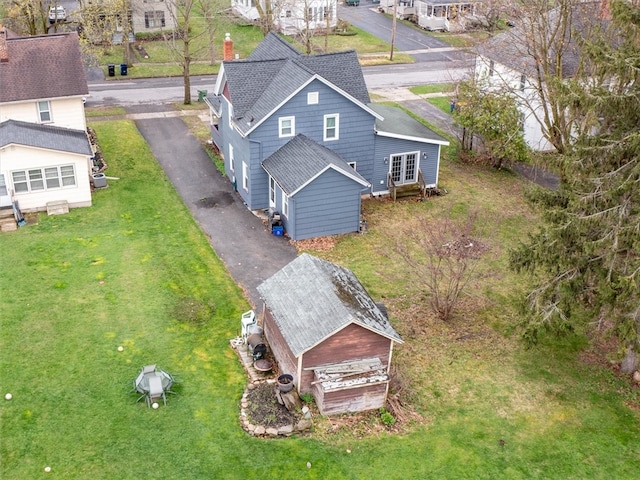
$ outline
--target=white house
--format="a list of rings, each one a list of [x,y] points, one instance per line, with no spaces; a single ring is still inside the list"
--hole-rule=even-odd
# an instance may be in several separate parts
[[[475,69],[475,80],[480,87],[493,91],[508,92],[515,97],[522,117],[524,138],[528,146],[534,151],[551,151],[555,148],[547,139],[545,133],[548,129],[544,121],[544,106],[539,89],[546,91],[546,84],[536,81],[539,73],[530,48],[531,34],[524,26],[526,20],[522,19],[523,26],[517,26],[494,37],[478,48]],[[580,60],[579,50],[575,40],[589,28],[605,20],[601,1],[584,1],[573,6],[571,16],[570,27],[562,39],[553,26],[559,23],[557,10],[550,10],[547,15],[548,35],[544,42],[549,44],[549,56],[554,54],[554,42],[562,43],[561,65],[554,66],[554,59],[548,59],[549,65],[556,69],[560,78],[567,79],[575,76]],[[537,38],[536,42],[543,43],[542,38]]]
[[[306,30],[317,31],[324,31],[328,27],[333,30],[337,22],[337,0],[271,0],[270,4],[273,14],[273,23],[276,29],[286,35],[294,35]],[[266,11],[267,0],[231,0],[232,10],[238,15],[252,22],[260,22],[260,13],[255,1],[262,7],[262,11]]]
[[[46,210],[48,202],[66,201],[69,207],[91,206],[90,178],[93,153],[86,131],[86,123],[83,104],[88,90],[77,34],[65,33],[25,37],[17,37],[5,28],[0,28],[0,206],[6,207],[16,200],[23,211]]]

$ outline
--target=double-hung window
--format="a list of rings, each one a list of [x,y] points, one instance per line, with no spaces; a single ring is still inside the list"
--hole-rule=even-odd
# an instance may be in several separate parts
[[[271,208],[275,208],[276,202],[276,198],[275,181],[273,177],[269,177],[269,205]]]
[[[339,114],[330,114],[324,116],[324,127],[323,140],[326,141],[339,140]]]
[[[282,192],[282,214],[286,217],[288,217],[288,201],[289,199],[287,194],[283,191]]]
[[[249,171],[248,166],[243,160],[242,165],[242,186],[244,190],[248,192],[249,190]]]
[[[37,104],[38,114],[40,123],[49,123],[52,121],[50,103],[49,101],[38,101]]]
[[[58,166],[17,171],[11,172],[14,189],[16,193],[25,193],[43,190],[50,190],[76,186],[75,170],[73,165]]]
[[[229,170],[232,172],[234,172],[234,152],[233,145],[229,144]]]
[[[278,119],[279,123],[279,137],[290,137],[295,135],[295,117],[292,116],[288,117],[281,117]]]
[[[165,27],[165,15],[164,11],[159,10],[157,11],[147,11],[144,13],[145,17],[145,28],[160,28]]]

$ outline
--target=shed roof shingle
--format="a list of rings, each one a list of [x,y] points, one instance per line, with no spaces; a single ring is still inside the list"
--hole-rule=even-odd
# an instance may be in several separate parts
[[[348,325],[353,323],[378,333],[398,343],[402,343],[402,339],[389,323],[388,319],[368,294],[351,270],[304,253],[259,285],[258,290],[273,315],[274,320],[293,354],[298,356]]]
[[[50,125],[44,125],[14,120],[8,120],[0,123],[0,148],[4,147],[11,144],[15,144],[38,148],[67,152],[89,156],[93,154],[89,140],[85,131],[69,129]]]
[[[444,138],[413,118],[405,112],[399,108],[385,105],[372,103],[368,105],[372,110],[381,115],[384,119],[376,119],[375,125],[376,131],[398,136],[414,138],[416,140],[448,145],[449,142]]]
[[[77,34],[73,32],[27,37],[16,37],[8,36],[6,43],[8,60],[0,63],[0,103],[74,96],[88,95],[88,88]]]

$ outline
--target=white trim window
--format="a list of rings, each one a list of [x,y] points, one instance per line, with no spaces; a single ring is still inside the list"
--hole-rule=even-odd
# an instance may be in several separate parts
[[[161,28],[165,27],[165,12],[160,10],[155,11],[144,11],[145,23],[145,28]]]
[[[243,160],[242,165],[242,187],[247,193],[249,190],[249,176],[248,172],[249,172],[248,166]]]
[[[308,92],[307,95],[307,104],[310,105],[318,104],[319,102],[319,92],[315,91],[317,92]]]
[[[77,186],[74,165],[63,165],[58,166],[16,171],[11,172],[13,187],[16,194],[58,189]]]
[[[339,114],[329,114],[324,116],[324,121],[323,140],[328,141],[339,140]]]
[[[234,150],[233,145],[229,144],[229,170],[232,172],[234,172]]]
[[[286,137],[290,137],[295,136],[295,116],[290,116],[288,117],[281,117],[278,119],[279,129],[279,137],[281,138]]]
[[[289,203],[289,199],[287,194],[283,191],[282,192],[282,214],[286,217],[288,217]]]
[[[276,204],[276,195],[275,182],[274,178],[270,176],[269,179],[269,205],[271,208],[275,208]]]
[[[38,101],[37,104],[38,116],[40,123],[48,123],[52,122],[50,101]]]

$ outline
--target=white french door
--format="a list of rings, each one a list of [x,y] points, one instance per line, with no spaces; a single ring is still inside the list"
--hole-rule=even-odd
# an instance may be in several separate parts
[[[415,183],[418,169],[418,152],[412,152],[403,154],[391,155],[391,169],[390,173],[393,181],[396,185]]]

